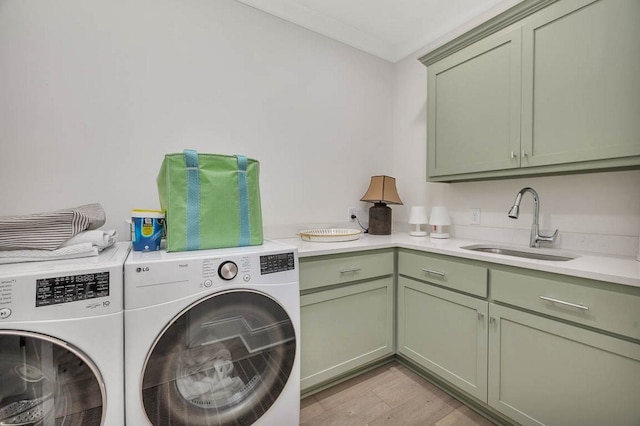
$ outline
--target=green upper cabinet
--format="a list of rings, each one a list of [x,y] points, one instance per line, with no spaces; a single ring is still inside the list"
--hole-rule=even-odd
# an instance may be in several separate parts
[[[428,164],[430,176],[436,176],[519,167],[520,137],[520,83],[521,47],[520,28],[510,31],[503,31],[477,43],[442,60],[428,68]]]
[[[434,181],[453,181],[640,167],[640,50],[637,42],[640,38],[640,0],[540,0],[524,2],[446,45],[424,56],[421,60],[428,68],[428,162],[428,178]]]
[[[523,40],[523,94],[522,137],[523,167],[618,158],[640,155],[640,2],[636,0],[566,0],[544,9],[525,22],[522,28]]]

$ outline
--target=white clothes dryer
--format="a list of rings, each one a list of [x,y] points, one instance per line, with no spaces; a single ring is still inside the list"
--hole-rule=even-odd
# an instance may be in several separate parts
[[[128,425],[186,425],[193,426],[226,425],[298,425],[300,410],[300,310],[297,248],[272,241],[266,241],[260,246],[186,252],[131,252],[125,264],[125,377],[126,419]]]
[[[35,425],[118,426],[124,423],[123,372],[123,266],[130,248],[130,243],[117,243],[96,256],[85,258],[0,265],[0,425]]]

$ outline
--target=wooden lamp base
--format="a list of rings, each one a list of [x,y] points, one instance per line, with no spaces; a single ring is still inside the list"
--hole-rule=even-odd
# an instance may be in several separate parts
[[[368,233],[372,235],[391,235],[392,217],[392,209],[384,203],[375,203],[369,210],[369,224]]]

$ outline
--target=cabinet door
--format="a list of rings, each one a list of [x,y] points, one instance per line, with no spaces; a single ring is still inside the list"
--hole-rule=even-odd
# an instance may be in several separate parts
[[[521,39],[520,30],[505,29],[428,67],[428,173],[430,177],[519,167],[520,137],[520,93]]]
[[[640,424],[640,345],[548,319],[490,303],[489,346],[489,405],[524,425],[570,426],[635,425]]]
[[[523,82],[522,145],[526,155],[522,160],[522,167],[558,164],[636,156],[640,155],[640,32],[640,2],[635,0],[567,0],[548,7],[529,18],[522,27]],[[634,164],[640,164],[640,158]]]
[[[380,279],[353,284],[301,296],[301,387],[303,391],[388,355],[394,353],[393,338],[394,304],[392,276]]]
[[[487,320],[488,302],[446,290],[400,276],[398,286],[398,352],[468,393],[485,402],[487,397]]]

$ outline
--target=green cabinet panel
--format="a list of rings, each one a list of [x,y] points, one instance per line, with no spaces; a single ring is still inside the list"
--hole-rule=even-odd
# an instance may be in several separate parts
[[[524,425],[573,426],[597,426],[612,424],[619,426],[640,424],[640,345],[506,307],[490,304],[489,345],[489,405],[516,421]]]
[[[520,135],[520,51],[521,47],[520,32],[519,28],[515,30],[505,30],[452,55],[428,68],[428,164],[429,176],[436,176],[519,167]]]
[[[398,284],[398,352],[468,393],[485,402],[487,398],[487,340],[488,302],[443,289],[424,283],[400,277]]]
[[[399,250],[398,263],[399,274],[420,280],[425,281],[455,290],[483,297],[487,297],[487,268],[480,263],[441,255],[409,250]]]
[[[491,269],[491,291],[493,300],[588,326],[640,340],[640,288],[617,285],[609,283],[535,271],[514,269],[504,270]]]
[[[317,385],[327,382],[366,364],[394,353],[394,306],[393,277],[389,277],[351,284],[301,296],[301,388],[303,392]]]
[[[306,257],[300,259],[300,289],[304,291],[335,284],[341,284],[359,280],[363,280],[375,277],[394,274],[394,250],[383,250],[367,251],[347,254]]]
[[[528,19],[523,26],[523,98],[522,141],[524,157],[522,166],[534,166],[605,159],[640,155],[640,51],[637,43],[640,38],[640,2],[631,0],[566,0],[550,6]]]

